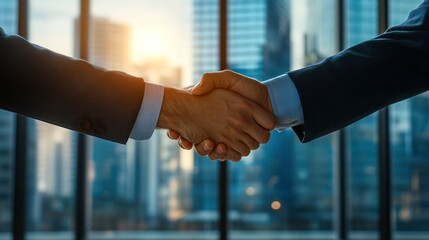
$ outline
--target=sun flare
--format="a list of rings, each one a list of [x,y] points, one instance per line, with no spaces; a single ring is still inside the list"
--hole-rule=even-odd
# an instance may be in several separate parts
[[[167,45],[164,37],[162,33],[152,32],[142,32],[140,33],[136,33],[133,39],[133,51],[132,55],[135,60],[141,60],[151,58],[159,58],[166,57],[168,54]]]

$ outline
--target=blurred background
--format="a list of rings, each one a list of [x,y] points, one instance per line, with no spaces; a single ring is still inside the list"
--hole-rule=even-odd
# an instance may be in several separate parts
[[[190,151],[181,151],[175,142],[168,139],[163,131],[157,131],[150,140],[139,142],[129,140],[127,146],[89,137],[88,162],[89,195],[88,226],[88,239],[219,239],[219,191],[228,191],[228,239],[338,239],[338,211],[346,211],[347,234],[349,239],[379,239],[379,159],[380,143],[377,112],[347,128],[343,139],[334,133],[307,144],[300,143],[292,131],[272,132],[271,141],[240,162],[228,165],[228,187],[219,189],[219,163],[197,155]],[[93,64],[143,77],[147,81],[180,87],[195,84],[203,72],[219,70],[219,2],[215,0],[91,0],[90,7],[89,61]],[[348,47],[378,35],[378,0],[344,0],[343,19],[338,19],[337,0],[228,0],[228,68],[262,81],[284,73],[319,61],[339,51],[342,46]],[[74,239],[76,207],[77,159],[77,134],[62,128],[29,119],[27,123],[27,147],[25,235],[27,239]],[[391,157],[391,199],[391,232],[394,239],[429,239],[429,95],[425,93],[390,107],[388,124],[390,137],[388,150]],[[79,57],[79,0],[28,0],[28,37],[31,42],[72,57]],[[0,111],[0,239],[12,239],[16,123],[14,114]],[[18,25],[18,0],[0,0],[0,26],[9,34],[16,34]],[[389,26],[401,23],[423,0],[388,0]],[[347,170],[345,177],[347,202],[344,209],[340,209],[338,201],[338,158],[344,158]],[[339,43],[338,29],[343,27],[344,42]]]

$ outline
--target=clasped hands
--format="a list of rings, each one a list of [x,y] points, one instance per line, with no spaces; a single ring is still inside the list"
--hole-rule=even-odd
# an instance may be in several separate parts
[[[177,140],[181,148],[189,150],[195,145],[195,150],[201,155],[208,155],[212,159],[239,161],[244,156],[248,156],[252,150],[257,149],[261,143],[267,143],[270,137],[270,132],[275,126],[275,121],[267,88],[260,82],[229,70],[207,73],[202,76],[201,80],[190,92],[169,88],[165,89],[164,101],[158,122],[158,127],[168,129],[167,135],[172,139]]]

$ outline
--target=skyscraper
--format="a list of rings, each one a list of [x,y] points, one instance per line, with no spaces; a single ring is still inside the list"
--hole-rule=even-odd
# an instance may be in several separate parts
[[[15,124],[15,114],[0,110],[0,232],[6,232],[11,230],[12,202],[14,162]],[[9,0],[0,2],[0,26],[7,34],[14,34],[17,30],[17,1]]]
[[[129,28],[125,25],[114,22],[106,18],[92,17],[90,22],[89,47],[89,61],[94,64],[109,69],[114,69],[124,71],[129,68],[130,36]],[[92,159],[94,163],[95,182],[93,184],[92,189],[94,198],[110,199],[119,196],[123,196],[122,191],[124,189],[121,183],[121,176],[116,175],[124,171],[126,160],[126,146],[118,144],[98,138],[91,138],[92,148]],[[79,39],[78,38],[78,18],[75,22],[75,39]],[[79,50],[77,45],[78,41],[75,41],[75,46],[74,51],[76,56]]]
[[[123,24],[112,21],[108,18],[96,17],[91,17],[89,37],[89,61],[94,64],[110,70],[118,70],[126,72],[130,69],[130,40],[130,31],[129,27]],[[75,19],[75,39],[78,39],[79,29],[79,20]],[[74,55],[78,56],[79,50],[78,41],[74,41]]]
[[[377,164],[378,154],[377,122],[378,116],[376,113],[365,118],[354,124],[347,129],[348,154],[349,180],[348,192],[349,200],[350,229],[357,230],[370,230],[374,231],[377,227],[378,221],[377,213],[378,203],[378,177],[377,179],[378,168]],[[346,6],[346,22],[345,45],[348,47],[377,36],[377,2],[369,0],[349,0]]]
[[[422,209],[427,203],[426,193],[418,182],[427,175],[426,158],[421,156],[428,156],[427,152],[417,145],[428,143],[422,135],[427,131],[425,126],[427,121],[427,96],[424,94],[396,104],[390,108],[390,141],[391,145],[393,190],[392,196],[395,207],[396,225],[397,229],[425,229],[421,222],[428,219],[427,215],[416,209]],[[378,151],[377,122],[378,114],[374,114],[359,121],[348,128],[349,144],[349,194],[351,229],[358,230],[376,230],[378,222],[377,211],[378,207]],[[346,45],[348,47],[374,37],[378,34],[377,23],[377,13],[378,7],[376,2],[369,0],[352,0],[347,2]],[[389,3],[389,26],[397,25],[405,21],[410,11],[418,6],[423,1],[419,0],[410,1],[392,0]],[[420,171],[412,171],[417,165]],[[418,217],[418,221],[411,220]]]
[[[98,138],[90,138],[90,144],[92,148],[90,156],[92,171],[94,178],[91,186],[93,207],[93,228],[98,229],[102,227],[106,227],[110,229],[114,229],[122,219],[116,214],[128,215],[129,213],[127,206],[132,193],[132,181],[130,177],[134,176],[130,168],[130,160],[127,156],[127,146]],[[130,47],[130,31],[128,26],[112,21],[107,18],[95,17],[91,17],[89,28],[90,28],[89,39],[89,52],[88,56],[89,60],[92,64],[111,70],[129,71],[130,67],[129,61]],[[79,39],[79,20],[75,19],[75,39]],[[75,41],[74,52],[77,57],[79,50],[78,41]],[[114,209],[111,208],[112,204],[116,206]]]
[[[17,11],[18,13],[17,5],[17,1],[11,0],[5,0],[0,3],[0,26],[5,32],[9,34],[13,34],[17,32]]]
[[[419,231],[428,231],[429,211],[429,190],[428,181],[429,167],[428,160],[429,152],[428,147],[429,143],[428,139],[429,103],[428,93],[427,92],[396,104],[391,107],[390,116],[390,128],[393,188],[392,193],[392,198],[396,220],[396,227],[398,231],[410,230]],[[423,0],[416,0],[404,1],[398,0],[391,0],[389,22],[391,26],[397,25],[405,21],[411,10],[415,9]]]

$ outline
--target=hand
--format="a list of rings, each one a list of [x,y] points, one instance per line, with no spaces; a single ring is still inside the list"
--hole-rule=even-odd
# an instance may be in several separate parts
[[[192,93],[196,95],[203,95],[217,88],[221,88],[233,91],[255,102],[263,107],[272,114],[272,107],[267,88],[261,83],[256,80],[234,72],[229,70],[207,73],[202,76],[200,83],[193,88]],[[209,154],[210,159],[229,159],[227,151],[227,147],[223,142],[216,145],[211,139],[206,139],[195,146],[197,152],[201,155],[205,155]],[[178,139],[179,145],[184,149],[192,149],[192,144],[184,138],[180,136],[177,132],[170,130],[167,135],[172,139]]]
[[[260,143],[266,143],[269,139],[269,131],[273,129],[275,125],[275,119],[270,113],[258,105],[247,99],[235,93],[220,89],[215,90],[208,94],[201,96],[196,96],[186,92],[166,87],[164,100],[157,126],[161,128],[171,129],[189,141],[189,143],[200,143],[202,140],[210,138],[216,143],[226,143],[230,148],[230,159],[237,161],[241,159],[241,156],[247,156],[252,149],[256,149]]]

